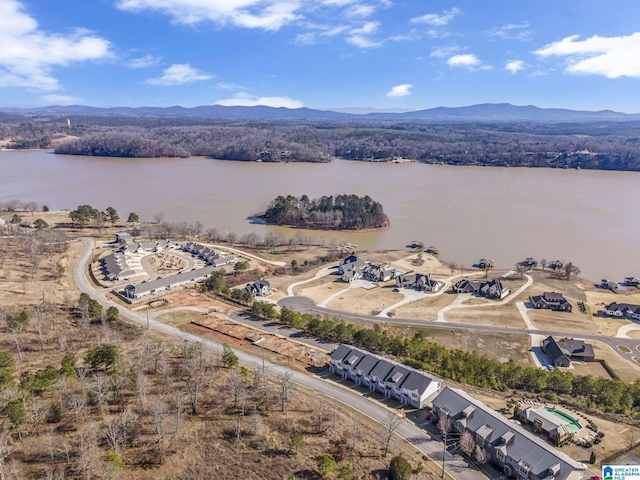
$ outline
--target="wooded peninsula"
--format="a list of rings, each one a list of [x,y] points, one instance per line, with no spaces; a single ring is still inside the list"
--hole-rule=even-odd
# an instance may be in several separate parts
[[[388,227],[388,221],[381,204],[375,201],[368,196],[361,197],[353,195],[324,196],[318,199],[310,200],[307,195],[303,195],[299,198],[290,195],[286,197],[279,196],[271,202],[265,214],[261,216],[268,224],[288,226],[299,228],[330,230],[364,230],[384,228]]]

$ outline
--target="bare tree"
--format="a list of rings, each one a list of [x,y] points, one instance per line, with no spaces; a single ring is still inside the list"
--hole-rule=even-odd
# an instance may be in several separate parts
[[[393,411],[389,411],[384,426],[385,429],[383,437],[383,456],[386,457],[388,453],[395,432],[402,422],[402,418]]]
[[[292,373],[290,372],[286,372],[279,376],[277,380],[279,387],[279,398],[281,405],[281,412],[285,412],[285,402],[288,398],[290,389]]]
[[[95,424],[88,424],[80,429],[76,438],[77,444],[77,449],[76,464],[84,479],[90,480],[96,477],[99,461],[99,453],[97,445],[96,428]]]
[[[166,409],[166,405],[163,400],[158,400],[152,407],[152,418],[154,429],[154,445],[157,457],[158,457],[159,463],[163,463],[164,458],[165,446],[166,424],[165,426]]]
[[[109,446],[114,452],[119,453],[121,446],[129,440],[138,422],[138,415],[134,413],[131,409],[126,408],[116,417],[112,417],[107,420],[106,425],[107,430],[106,435],[106,439]]]
[[[68,397],[67,405],[72,411],[74,415],[75,424],[80,425],[83,417],[85,406],[86,408],[86,400],[83,394],[75,394]]]
[[[7,460],[10,457],[14,450],[13,443],[13,439],[9,430],[6,430],[3,425],[0,429],[0,480],[5,480],[6,478],[5,472],[6,468]]]
[[[42,400],[38,397],[32,396],[26,403],[28,413],[29,411],[30,422],[33,426],[38,435],[46,417],[46,412],[47,410]]]
[[[245,390],[246,392],[247,386],[246,381],[237,368],[232,370],[229,374],[227,378],[227,385],[229,396],[233,398],[234,402],[234,408],[238,408],[238,400],[242,395]]]
[[[474,451],[476,447],[476,443],[474,439],[473,434],[466,429],[461,436],[459,442],[458,440],[458,445],[460,449],[465,455],[470,456]]]
[[[486,463],[488,459],[488,455],[486,451],[486,450],[479,446],[476,446],[475,449],[474,454],[474,458],[478,463],[482,464]]]
[[[198,342],[187,345],[185,351],[185,356],[182,365],[182,369],[185,376],[185,387],[191,409],[192,415],[197,415],[197,405],[206,380],[209,368],[206,360],[204,356],[203,348],[201,343]]]

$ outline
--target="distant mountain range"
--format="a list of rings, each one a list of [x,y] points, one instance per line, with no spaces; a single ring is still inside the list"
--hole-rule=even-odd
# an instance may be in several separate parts
[[[30,109],[0,108],[2,112],[39,115],[102,116],[222,119],[271,120],[296,120],[354,122],[379,121],[402,122],[449,122],[453,123],[476,122],[506,123],[511,122],[560,123],[591,122],[617,122],[640,121],[640,114],[627,114],[608,110],[593,112],[551,108],[547,109],[534,106],[516,106],[506,103],[499,104],[482,104],[464,107],[441,107],[410,111],[378,111],[374,109],[349,108],[330,110],[321,110],[306,108],[291,109],[260,106],[249,107],[212,105],[189,108],[175,106],[166,108],[156,107],[125,107],[103,108],[76,105],[72,106],[52,106]]]

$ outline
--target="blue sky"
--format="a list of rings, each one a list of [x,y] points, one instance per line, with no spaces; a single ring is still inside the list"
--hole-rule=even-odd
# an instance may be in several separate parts
[[[391,0],[0,0],[0,106],[27,107],[57,104],[80,104],[97,106],[254,105],[321,108],[360,107],[420,109],[441,106],[461,106],[488,102],[592,110],[609,109],[633,113],[640,113],[640,3],[636,0],[538,0],[527,2],[500,0],[481,1]]]

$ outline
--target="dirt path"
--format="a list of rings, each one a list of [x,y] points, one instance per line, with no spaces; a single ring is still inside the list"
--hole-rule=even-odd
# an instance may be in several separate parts
[[[297,282],[290,284],[287,288],[287,296],[293,297],[294,295],[293,289],[297,286],[314,281],[325,276],[329,275],[334,268],[335,267],[325,267],[317,272],[312,278],[303,281]]]

